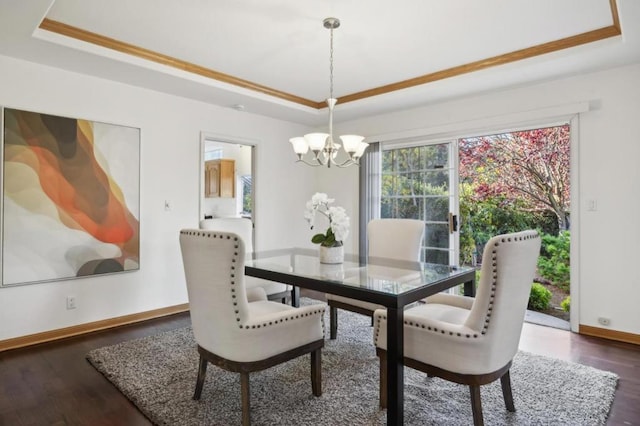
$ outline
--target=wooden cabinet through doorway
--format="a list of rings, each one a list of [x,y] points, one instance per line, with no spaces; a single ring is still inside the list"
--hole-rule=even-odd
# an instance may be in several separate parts
[[[235,198],[235,160],[229,159],[219,159],[215,160],[210,160],[205,162],[205,197],[208,198],[218,197],[225,198]]]

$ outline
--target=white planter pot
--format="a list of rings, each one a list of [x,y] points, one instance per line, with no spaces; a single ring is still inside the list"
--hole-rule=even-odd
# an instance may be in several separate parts
[[[338,264],[343,263],[344,259],[344,246],[333,247],[329,247],[319,246],[319,257],[320,263],[331,264]]]

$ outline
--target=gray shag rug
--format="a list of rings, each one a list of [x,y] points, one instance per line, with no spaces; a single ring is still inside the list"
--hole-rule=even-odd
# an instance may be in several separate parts
[[[378,361],[372,341],[370,318],[340,310],[338,338],[332,341],[327,338],[322,354],[323,396],[315,398],[311,391],[309,354],[264,371],[250,374],[252,425],[386,425],[386,411],[378,409]],[[227,372],[209,365],[201,400],[192,400],[197,373],[198,356],[191,328],[187,327],[91,351],[86,358],[156,425],[230,425],[241,424],[240,386],[239,374]],[[513,362],[511,376],[516,413],[506,411],[498,380],[481,388],[485,424],[492,425],[604,425],[613,400],[618,378],[616,374],[581,365],[519,351]],[[405,368],[405,425],[468,425],[473,423],[468,387],[452,383]],[[303,304],[315,303],[310,299],[303,298]]]

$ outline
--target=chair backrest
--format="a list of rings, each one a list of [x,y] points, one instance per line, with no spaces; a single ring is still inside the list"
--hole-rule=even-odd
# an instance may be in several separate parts
[[[199,345],[211,351],[221,354],[225,351],[236,346],[234,342],[239,326],[248,319],[248,306],[244,281],[244,262],[245,256],[244,243],[238,235],[233,233],[194,229],[182,229],[179,237],[188,294],[193,332]]]
[[[483,350],[478,352],[478,362],[487,366],[488,370],[501,367],[511,360],[517,351],[527,305],[534,277],[541,245],[541,239],[536,231],[529,230],[521,232],[501,235],[491,238],[484,248],[483,254],[480,280],[473,305],[465,325],[478,332],[473,338],[481,337]]]
[[[409,261],[419,261],[422,241],[425,229],[425,224],[422,220],[406,219],[372,219],[367,226],[368,250],[368,256],[386,258]]]
[[[246,253],[253,253],[253,224],[250,218],[230,217],[228,218],[221,218],[205,219],[200,221],[200,229],[215,230],[215,231],[230,232],[237,234],[244,242]]]

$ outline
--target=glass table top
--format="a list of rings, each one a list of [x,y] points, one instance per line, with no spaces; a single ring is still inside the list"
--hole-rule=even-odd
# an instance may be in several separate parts
[[[466,267],[459,267],[419,262],[411,262],[371,257],[367,259],[352,255],[345,255],[344,264],[323,264],[319,262],[317,250],[295,248],[254,253],[252,258],[245,259],[245,267],[292,276],[327,282],[341,286],[353,287],[390,295],[399,295],[420,288],[473,272],[474,268]]]

